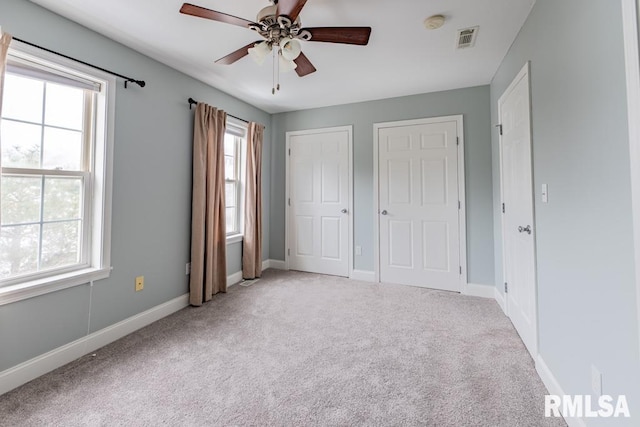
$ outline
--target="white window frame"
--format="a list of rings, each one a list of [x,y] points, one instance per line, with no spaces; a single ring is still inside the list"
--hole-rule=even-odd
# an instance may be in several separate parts
[[[38,49],[17,41],[13,41],[9,50],[9,58],[14,57],[57,70],[100,85],[100,91],[96,93],[96,100],[94,104],[95,114],[93,152],[91,171],[91,197],[87,200],[90,204],[91,218],[86,218],[84,226],[89,228],[88,244],[84,246],[88,251],[85,257],[86,264],[71,271],[59,270],[52,272],[37,273],[24,278],[9,278],[0,282],[0,305],[7,304],[71,287],[85,284],[109,277],[111,269],[111,221],[112,197],[113,154],[115,127],[115,98],[117,81],[113,76],[67,59]]]
[[[243,240],[244,226],[244,198],[246,185],[245,181],[246,169],[246,151],[247,123],[241,121],[227,115],[226,132],[231,130],[231,134],[240,138],[240,143],[236,144],[236,153],[235,157],[236,165],[236,169],[238,173],[237,199],[236,210],[238,228],[236,232],[227,234],[226,240],[227,244],[237,243]]]

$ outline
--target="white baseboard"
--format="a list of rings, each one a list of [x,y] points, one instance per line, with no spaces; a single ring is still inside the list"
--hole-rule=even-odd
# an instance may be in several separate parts
[[[185,294],[148,310],[62,346],[8,369],[0,373],[0,395],[79,358],[148,325],[188,306],[189,296]]]
[[[495,295],[494,291],[495,287],[494,286],[469,283],[468,282],[462,292],[463,295],[494,299]]]
[[[495,287],[494,288],[494,297],[496,301],[502,310],[505,315],[507,315],[506,302],[504,295]]]
[[[537,356],[535,366],[536,370],[546,388],[551,395],[564,396],[565,394],[557,380],[540,355]],[[564,418],[569,427],[586,427],[586,424],[583,418]]]
[[[353,280],[356,280],[368,282],[375,282],[375,272],[373,271],[357,270],[354,269],[351,273],[349,278]]]
[[[268,267],[266,268],[271,268],[281,270],[286,270],[286,265],[285,261],[271,259],[269,260],[268,261]]]
[[[269,268],[284,270],[285,268],[285,262],[277,260],[263,260],[262,265],[262,269],[263,271]],[[243,273],[244,272],[240,271],[227,276],[227,289],[239,283],[243,280]]]
[[[242,271],[240,271],[235,273],[228,276],[227,277],[227,288],[231,287],[236,284],[242,281],[243,279],[243,275]]]

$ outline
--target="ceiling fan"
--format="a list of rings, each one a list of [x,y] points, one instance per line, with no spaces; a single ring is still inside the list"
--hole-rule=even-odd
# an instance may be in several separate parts
[[[294,69],[299,76],[303,77],[317,70],[301,50],[301,45],[298,40],[317,42],[323,42],[358,45],[368,45],[371,27],[324,27],[302,28],[299,15],[308,0],[270,0],[273,4],[262,9],[258,14],[255,22],[188,3],[184,3],[180,11],[181,13],[243,27],[254,30],[265,39],[253,42],[217,60],[216,63],[229,65],[248,55],[252,56],[258,63],[262,63],[268,54],[272,52],[279,55],[279,66],[287,70]]]

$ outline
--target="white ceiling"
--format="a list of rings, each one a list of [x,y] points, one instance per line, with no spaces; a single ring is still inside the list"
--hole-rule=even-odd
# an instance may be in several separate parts
[[[30,0],[36,3],[266,111],[272,113],[371,100],[488,84],[528,15],[535,0],[309,0],[300,15],[303,27],[352,26],[372,26],[372,34],[368,47],[323,43],[303,42],[303,51],[319,71],[301,79],[293,72],[281,75],[281,92],[271,95],[272,79],[271,60],[260,67],[248,56],[232,65],[217,65],[213,61],[259,38],[253,31],[235,26],[185,15],[178,13],[184,0]],[[267,0],[188,0],[194,4],[254,21],[258,11],[269,4]],[[455,50],[457,29],[480,25],[475,48]],[[434,31],[425,30],[423,19],[435,14],[443,14],[447,19],[443,27]]]

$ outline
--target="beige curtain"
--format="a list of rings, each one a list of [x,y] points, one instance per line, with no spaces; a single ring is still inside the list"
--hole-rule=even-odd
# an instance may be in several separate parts
[[[9,33],[2,33],[0,39],[0,115],[2,111],[3,87],[7,56],[10,43],[11,43],[12,37]],[[0,165],[1,163],[1,149],[0,151]],[[1,146],[1,140],[0,143]]]
[[[226,112],[202,103],[198,103],[195,114],[193,154],[192,236],[191,242],[190,305],[200,306],[218,292],[226,292],[226,232],[224,192],[225,188],[224,159],[224,138],[226,122]]]
[[[245,203],[243,250],[243,279],[253,279],[261,276],[262,270],[262,198],[261,167],[264,126],[251,122],[248,127],[247,141]]]
[[[6,65],[8,51],[12,38],[10,34],[6,33],[2,33],[0,39],[0,113],[2,106],[2,92],[4,81],[4,77]]]

